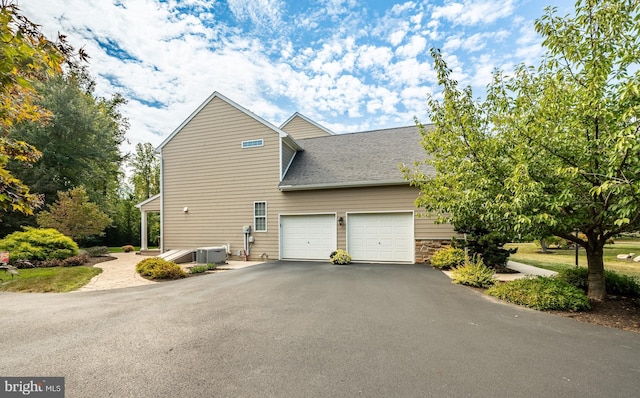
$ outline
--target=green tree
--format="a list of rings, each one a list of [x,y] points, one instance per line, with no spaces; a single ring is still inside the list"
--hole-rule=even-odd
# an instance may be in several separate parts
[[[120,188],[117,195],[111,202],[113,224],[106,230],[106,244],[113,246],[121,246],[127,244],[136,245],[140,245],[140,229],[141,217],[140,210],[134,206],[139,202],[128,185],[123,183]]]
[[[58,200],[50,206],[48,211],[42,211],[38,214],[37,219],[39,225],[44,228],[53,228],[72,238],[77,241],[87,240],[87,238],[100,234],[111,224],[112,220],[94,203],[89,202],[88,195],[83,187],[77,187],[67,192],[58,192]]]
[[[155,154],[155,150],[152,143],[137,143],[135,153],[130,159],[129,164],[132,170],[132,181],[134,188],[134,194],[139,201],[143,201],[160,192],[160,165],[158,157]]]
[[[576,243],[585,249],[588,261],[590,300],[603,300],[607,297],[604,282],[603,247],[608,239],[622,232],[639,230],[640,224],[640,70],[640,21],[638,0],[584,0],[576,4],[575,15],[557,16],[555,8],[548,8],[535,25],[546,49],[538,68],[519,65],[511,76],[496,71],[485,100],[474,100],[471,88],[459,89],[439,51],[432,50],[443,98],[430,97],[428,102],[435,129],[422,128],[422,143],[428,154],[426,162],[435,168],[437,174],[433,177],[419,171],[412,175],[405,169],[412,183],[422,190],[416,204],[456,224],[457,220],[479,217],[489,230],[540,237],[555,235]],[[585,238],[575,237],[574,230],[582,231]]]
[[[159,193],[160,191],[160,163],[158,158],[155,153],[155,149],[151,143],[137,143],[135,152],[130,159],[129,164],[132,171],[131,181],[133,185],[135,198],[139,202],[143,201]],[[149,213],[147,220],[148,242],[152,244],[158,244],[160,233],[160,218],[158,213]]]
[[[34,209],[41,205],[41,199],[38,195],[31,193],[28,187],[18,178],[14,177],[7,168],[7,163],[11,160],[20,162],[22,167],[36,161],[40,156],[40,152],[33,146],[8,136],[14,125],[22,122],[45,123],[48,119],[51,113],[36,104],[38,97],[34,83],[40,81],[44,81],[56,74],[61,73],[63,64],[72,61],[73,48],[67,44],[63,35],[59,35],[56,41],[49,40],[41,32],[38,26],[19,13],[19,9],[12,1],[0,0],[0,127],[2,131],[0,137],[0,209],[11,212],[17,211],[26,214],[32,214]],[[77,53],[82,60],[88,58],[82,49]]]
[[[83,68],[72,68],[68,73],[54,77],[36,86],[41,97],[38,103],[43,107],[51,111],[53,116],[48,124],[24,123],[16,125],[12,134],[16,138],[28,142],[41,150],[42,156],[30,169],[14,165],[13,171],[36,192],[44,194],[46,203],[50,204],[55,200],[57,191],[66,191],[78,186],[84,186],[92,202],[99,204],[104,211],[107,207],[108,197],[113,194],[118,187],[120,168],[124,158],[120,151],[119,146],[125,139],[124,135],[129,123],[119,114],[118,107],[126,102],[119,94],[108,100],[93,96],[94,82]]]

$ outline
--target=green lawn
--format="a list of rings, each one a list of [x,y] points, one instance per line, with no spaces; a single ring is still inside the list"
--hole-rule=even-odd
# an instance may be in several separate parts
[[[571,249],[567,250],[550,250],[550,253],[542,253],[540,248],[536,247],[534,243],[515,243],[505,245],[506,248],[518,247],[518,252],[510,256],[510,260],[557,271],[563,268],[575,266],[575,250]],[[619,254],[624,254],[635,253],[640,256],[640,241],[621,240],[611,245],[606,245],[604,255],[605,269],[612,270],[618,273],[636,277],[640,279],[640,263],[635,263],[630,261],[620,260],[615,257]],[[581,248],[579,251],[579,265],[586,267],[587,263],[585,251]]]
[[[2,281],[0,284],[0,291],[27,292],[67,292],[75,290],[85,285],[96,275],[102,272],[102,269],[95,267],[78,266],[74,267],[31,268],[25,269],[19,269],[19,275],[12,278],[10,274],[0,270],[0,278]]]
[[[112,253],[121,253],[123,252],[122,247],[109,247],[109,252]],[[149,246],[148,249],[151,250],[158,249],[158,247],[156,246]],[[135,251],[139,251],[140,250],[140,246],[134,246]]]

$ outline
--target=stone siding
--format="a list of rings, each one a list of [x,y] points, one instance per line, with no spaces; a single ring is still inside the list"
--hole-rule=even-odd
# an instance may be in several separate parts
[[[416,263],[428,263],[435,252],[440,249],[451,245],[451,239],[415,239],[415,251]]]

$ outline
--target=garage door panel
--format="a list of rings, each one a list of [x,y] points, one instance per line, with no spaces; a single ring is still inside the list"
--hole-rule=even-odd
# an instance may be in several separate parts
[[[305,215],[287,216],[283,215],[280,220],[281,230],[280,236],[281,242],[281,258],[290,259],[326,260],[331,252],[336,250],[336,230],[335,215],[329,214],[327,215]]]
[[[413,249],[413,212],[406,213],[373,213],[349,214],[347,218],[347,248],[354,261],[414,262]]]

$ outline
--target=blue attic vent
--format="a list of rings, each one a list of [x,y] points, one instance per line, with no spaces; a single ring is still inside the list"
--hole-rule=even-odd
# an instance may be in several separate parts
[[[264,145],[263,140],[264,139],[257,139],[259,140],[254,140],[242,141],[242,148],[249,148],[256,147],[260,147]]]

